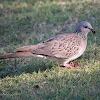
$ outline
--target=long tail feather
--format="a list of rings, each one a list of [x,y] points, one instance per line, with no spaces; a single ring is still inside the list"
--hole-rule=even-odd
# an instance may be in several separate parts
[[[14,53],[9,53],[1,55],[0,54],[0,59],[15,58],[24,57],[34,56],[35,55],[30,52],[16,52]]]

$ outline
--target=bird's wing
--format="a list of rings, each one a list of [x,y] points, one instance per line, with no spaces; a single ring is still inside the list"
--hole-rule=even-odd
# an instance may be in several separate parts
[[[43,42],[33,46],[35,47],[33,48],[31,48],[31,52],[35,54],[48,56],[60,58],[64,58],[67,59],[77,54],[78,52],[81,41],[81,39],[74,33],[70,33],[68,34],[64,34],[58,35],[48,40]]]

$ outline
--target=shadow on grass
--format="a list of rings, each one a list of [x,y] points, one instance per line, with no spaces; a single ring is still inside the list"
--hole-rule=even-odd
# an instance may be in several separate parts
[[[27,58],[18,58],[14,59],[4,60],[0,61],[0,78],[5,78],[7,76],[12,76],[10,77],[17,76],[18,76],[22,74],[23,73],[31,73],[36,72],[36,73],[44,71],[48,69],[51,69],[53,65],[54,62],[52,62],[48,60],[33,59]]]

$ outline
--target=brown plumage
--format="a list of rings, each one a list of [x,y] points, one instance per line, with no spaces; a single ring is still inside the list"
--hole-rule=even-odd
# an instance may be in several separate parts
[[[68,62],[77,58],[82,55],[86,48],[87,42],[87,35],[89,31],[90,33],[90,29],[94,34],[95,32],[90,24],[91,23],[86,22],[82,22],[78,24],[75,31],[76,32],[64,34],[61,34],[49,39],[36,45],[25,46],[20,48],[17,48],[16,51],[17,52],[11,53],[0,55],[0,59],[12,58],[21,57],[29,57],[29,56],[45,58],[53,59],[57,61],[64,66],[66,66],[66,62],[67,64]]]
[[[0,54],[0,59],[15,58],[20,57],[26,57],[34,55],[30,52],[15,52],[13,53],[9,53],[1,55]]]

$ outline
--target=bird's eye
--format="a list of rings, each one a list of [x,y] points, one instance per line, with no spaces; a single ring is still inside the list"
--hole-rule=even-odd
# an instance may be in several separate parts
[[[88,28],[86,25],[84,28]]]

